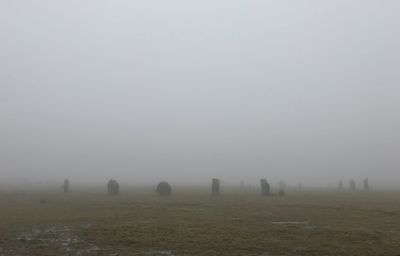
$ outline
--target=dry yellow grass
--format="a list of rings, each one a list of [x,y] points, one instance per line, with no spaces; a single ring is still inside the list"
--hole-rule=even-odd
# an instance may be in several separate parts
[[[82,190],[63,195],[60,191],[31,191],[25,195],[0,194],[0,255],[184,255],[347,255],[371,255],[394,256],[400,255],[400,192],[384,192],[354,193],[323,190],[289,190],[286,197],[260,197],[257,190],[226,190],[221,197],[211,197],[207,188],[188,189],[184,188],[176,189],[171,197],[158,197],[151,188],[123,191],[120,197],[109,197],[101,190]]]

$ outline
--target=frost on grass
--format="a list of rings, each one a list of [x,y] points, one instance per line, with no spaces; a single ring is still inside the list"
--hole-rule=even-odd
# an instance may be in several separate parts
[[[171,251],[161,250],[149,250],[149,251],[138,253],[134,254],[137,255],[155,256],[175,256]]]
[[[74,228],[67,226],[54,226],[48,227],[32,226],[34,227],[22,229],[15,239],[19,243],[19,247],[22,251],[22,252],[33,249],[44,249],[53,250],[58,252],[62,255],[96,255],[100,248],[93,244],[84,241],[77,236],[74,232]]]

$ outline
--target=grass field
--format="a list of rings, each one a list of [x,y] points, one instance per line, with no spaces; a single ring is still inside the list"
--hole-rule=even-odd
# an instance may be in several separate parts
[[[101,188],[77,189],[68,194],[64,194],[59,190],[33,190],[26,193],[0,193],[0,255],[131,255],[167,256],[178,255],[261,255],[267,256],[282,255],[363,255],[400,256],[400,192],[358,192],[354,193],[323,190],[288,190],[286,197],[260,197],[257,190],[226,189],[220,197],[211,197],[207,188],[177,188],[171,197],[158,197],[150,187],[127,191],[123,189],[119,197],[109,197]]]

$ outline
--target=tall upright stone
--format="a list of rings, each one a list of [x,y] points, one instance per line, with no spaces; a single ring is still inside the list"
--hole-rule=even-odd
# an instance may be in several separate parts
[[[65,179],[63,183],[63,189],[64,193],[68,193],[70,188],[70,183],[68,179]]]
[[[164,181],[159,183],[156,189],[157,193],[161,196],[167,196],[171,195],[172,191],[172,190],[171,186],[166,182]]]
[[[219,196],[220,194],[220,183],[219,179],[213,178],[212,181],[212,195],[215,196]]]
[[[112,196],[116,196],[119,195],[119,184],[116,180],[112,179],[111,178],[107,184],[108,194],[108,195]]]
[[[260,180],[261,186],[261,194],[262,196],[266,196],[271,195],[270,189],[270,185],[267,181],[266,179],[262,179]]]
[[[364,178],[363,185],[364,191],[369,191],[370,187],[369,186],[369,182],[367,178],[365,180]]]

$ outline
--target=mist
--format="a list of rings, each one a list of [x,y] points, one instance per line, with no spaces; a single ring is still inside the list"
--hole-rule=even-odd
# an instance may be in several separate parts
[[[173,184],[208,183],[213,176],[227,183],[238,184],[241,180],[251,183],[265,177],[274,182],[283,179],[289,184],[334,185],[340,180],[368,178],[374,186],[400,186],[400,121],[398,117],[400,106],[400,1],[240,1],[234,0],[206,1],[106,1],[102,0],[72,1],[0,1],[0,182],[61,180],[67,177],[72,181],[102,182],[112,177],[125,182],[142,183],[167,180]]]

